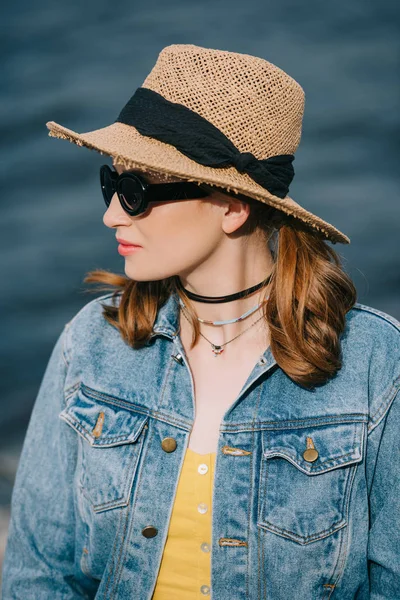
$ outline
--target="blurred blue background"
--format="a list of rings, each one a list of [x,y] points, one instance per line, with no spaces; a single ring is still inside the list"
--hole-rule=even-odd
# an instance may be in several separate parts
[[[65,323],[95,295],[85,291],[84,276],[90,270],[101,267],[124,274],[124,259],[117,252],[114,234],[101,220],[105,209],[99,185],[99,166],[111,160],[95,152],[49,136],[45,123],[52,119],[78,132],[90,131],[110,124],[152,68],[162,47],[174,43],[185,43],[261,56],[284,70],[302,85],[306,94],[303,134],[294,165],[296,175],[289,191],[295,200],[339,228],[351,238],[351,245],[334,245],[358,290],[358,300],[400,318],[399,193],[399,53],[398,3],[389,0],[324,3],[319,0],[267,2],[259,0],[203,0],[200,4],[181,0],[138,3],[98,0],[59,2],[54,0],[18,1],[3,9],[2,54],[2,91],[0,104],[1,144],[1,293],[2,335],[0,339],[2,386],[0,420],[0,562],[5,543],[13,479],[28,420],[51,350]]]

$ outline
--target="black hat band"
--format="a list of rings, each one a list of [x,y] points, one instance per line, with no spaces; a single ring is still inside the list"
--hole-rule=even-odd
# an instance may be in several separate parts
[[[241,153],[227,137],[215,126],[202,116],[181,104],[170,102],[156,92],[147,88],[139,87],[122,110],[115,122],[119,122],[135,127],[141,135],[151,137],[168,144],[172,145],[179,151],[195,162],[213,168],[233,166],[240,172],[247,173],[254,181],[274,195],[283,199],[288,193],[289,186],[294,176],[294,171],[292,163],[295,157],[291,154],[278,155],[259,160],[250,152]]]

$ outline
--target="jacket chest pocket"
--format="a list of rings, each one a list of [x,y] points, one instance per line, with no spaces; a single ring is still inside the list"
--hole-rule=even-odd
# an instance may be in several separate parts
[[[137,412],[142,408],[99,392],[82,384],[75,395],[69,399],[68,406],[58,415],[80,435],[79,470],[79,482],[82,493],[90,502],[94,511],[99,512],[128,505],[132,487],[147,428],[148,414]]]
[[[262,432],[263,453],[261,463],[258,514],[258,526],[303,545],[325,538],[347,524],[350,496],[356,468],[363,456],[363,442],[365,434],[365,424],[361,422],[343,422],[328,425],[265,431]]]

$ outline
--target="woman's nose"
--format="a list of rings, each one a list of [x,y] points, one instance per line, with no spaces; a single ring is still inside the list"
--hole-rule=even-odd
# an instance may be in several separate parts
[[[103,216],[103,223],[108,227],[113,228],[122,225],[131,225],[131,219],[129,215],[124,211],[119,201],[118,197],[115,192],[110,203]]]

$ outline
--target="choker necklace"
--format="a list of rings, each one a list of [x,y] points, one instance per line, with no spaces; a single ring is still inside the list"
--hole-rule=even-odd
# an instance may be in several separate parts
[[[184,288],[181,282],[179,277],[176,278],[177,286],[191,299],[199,302],[210,303],[221,303],[228,302],[245,297],[258,290],[265,286],[269,281],[271,277],[271,273],[267,278],[258,284],[242,291],[233,294],[222,296],[217,297],[200,295],[189,291]]]

